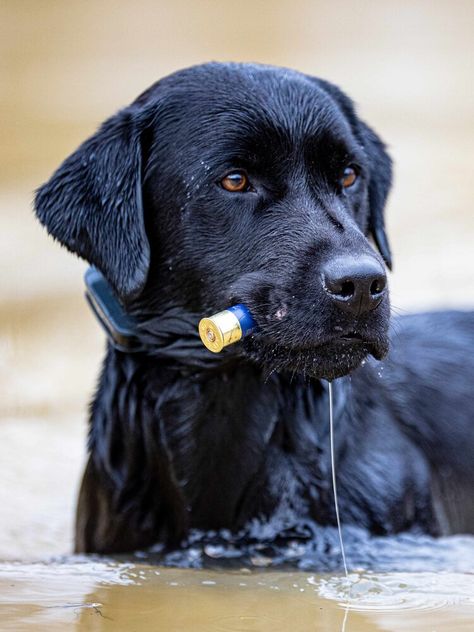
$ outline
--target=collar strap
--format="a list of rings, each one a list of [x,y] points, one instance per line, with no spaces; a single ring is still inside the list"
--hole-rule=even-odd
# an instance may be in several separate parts
[[[116,350],[127,353],[143,352],[146,348],[140,340],[136,321],[128,314],[109,284],[100,271],[91,266],[86,272],[84,278],[86,286],[85,297],[95,316],[108,337],[109,341]]]

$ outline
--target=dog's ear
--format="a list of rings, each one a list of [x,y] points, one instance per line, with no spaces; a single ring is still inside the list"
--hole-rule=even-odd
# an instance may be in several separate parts
[[[140,106],[130,106],[105,122],[96,134],[83,143],[36,193],[35,202],[36,214],[51,235],[69,249],[95,266],[104,274],[122,300],[127,301],[138,295],[145,285],[150,261],[150,249],[145,230],[144,214],[142,200],[142,138],[150,117]]]
[[[392,256],[385,228],[384,213],[385,205],[391,185],[392,177],[392,162],[381,139],[364,123],[359,120],[357,124],[359,128],[359,137],[366,150],[371,162],[370,170],[371,174],[369,184],[369,228],[376,244],[388,268],[392,270]]]
[[[392,258],[389,244],[385,229],[384,214],[384,209],[392,181],[392,163],[384,144],[374,131],[370,128],[357,117],[352,101],[336,86],[324,80],[317,80],[318,84],[335,100],[346,117],[356,137],[363,147],[370,161],[369,202],[369,230],[388,268],[392,270]]]

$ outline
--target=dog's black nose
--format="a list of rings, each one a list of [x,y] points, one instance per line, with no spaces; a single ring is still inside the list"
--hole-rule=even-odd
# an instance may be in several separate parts
[[[353,315],[358,316],[376,308],[386,293],[387,279],[383,266],[375,258],[367,256],[357,258],[339,257],[333,259],[323,267],[323,287],[339,308]]]

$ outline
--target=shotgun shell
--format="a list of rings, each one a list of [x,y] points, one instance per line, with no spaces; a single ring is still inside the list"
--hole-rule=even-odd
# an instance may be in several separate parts
[[[247,308],[243,304],[238,304],[214,315],[208,318],[203,318],[199,323],[199,332],[201,340],[208,350],[215,353],[221,352],[223,348],[236,342],[247,335],[253,333],[256,328],[256,324]]]

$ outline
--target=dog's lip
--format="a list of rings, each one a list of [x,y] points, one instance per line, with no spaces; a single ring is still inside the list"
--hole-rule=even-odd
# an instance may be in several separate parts
[[[365,337],[361,334],[357,332],[347,332],[347,333],[336,336],[331,340],[337,341],[352,342],[373,342],[373,341]]]
[[[323,347],[340,343],[346,344],[364,344],[368,346],[375,346],[383,342],[382,337],[372,337],[357,331],[351,330],[335,334],[330,334],[312,342],[301,345],[294,345],[295,349],[310,351]],[[275,343],[279,346],[288,346],[278,341],[278,342],[272,337],[271,341],[267,342],[264,332],[260,332],[264,335],[258,336],[264,344],[269,344],[274,345]]]
[[[337,337],[330,341],[327,345],[341,346],[347,348],[365,348],[369,354],[370,354],[376,359],[382,359],[385,355],[387,351],[387,342],[383,339],[373,339],[367,338],[359,334],[353,333],[355,334],[347,334],[343,336]]]
[[[313,349],[316,350],[319,348],[337,347],[341,346],[345,348],[356,347],[365,347],[369,353],[377,357],[379,348],[384,345],[384,340],[380,338],[370,338],[357,333],[353,334],[347,334],[340,336],[336,336],[329,338],[314,346]]]
[[[388,337],[383,336],[377,336],[371,337],[356,331],[349,331],[334,335],[328,335],[312,342],[300,345],[289,345],[284,343],[280,340],[271,339],[266,341],[265,336],[252,336],[256,342],[268,347],[285,348],[294,352],[302,352],[300,353],[315,352],[332,347],[336,348],[340,345],[346,348],[350,346],[357,347],[366,347],[368,352],[377,358],[384,355],[388,344]]]
[[[389,350],[388,335],[374,336],[369,340],[362,334],[351,335],[351,331],[338,336],[328,336],[323,339],[316,340],[311,344],[299,345],[297,341],[289,344],[282,341],[259,339],[255,336],[245,341],[246,351],[254,361],[261,362],[269,371],[282,370],[288,370],[326,379],[333,379],[347,375],[359,366],[362,361],[370,355],[376,360],[382,360]]]
[[[337,346],[340,345],[346,347],[352,346],[354,347],[365,346],[372,355],[377,356],[379,352],[378,350],[386,345],[386,338],[382,336],[380,337],[371,337],[355,332],[350,332],[327,340],[322,344],[327,345],[333,345]]]

